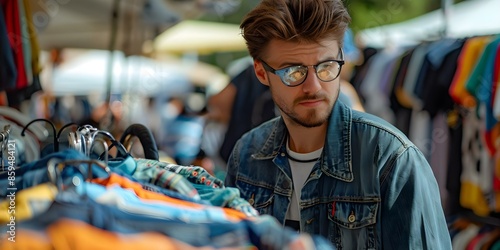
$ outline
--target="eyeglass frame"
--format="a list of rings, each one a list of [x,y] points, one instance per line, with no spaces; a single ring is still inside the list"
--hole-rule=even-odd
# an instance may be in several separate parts
[[[344,57],[342,48],[341,50],[340,48],[340,56],[341,60],[334,59],[322,61],[315,65],[294,65],[286,67],[279,69],[275,69],[266,63],[264,60],[260,59],[259,60],[262,64],[265,70],[278,76],[283,84],[286,86],[291,87],[295,87],[300,85],[304,83],[308,75],[309,69],[309,67],[313,67],[315,71],[316,77],[320,80],[324,82],[329,82],[333,81],[339,77],[342,69],[342,67],[345,63]],[[291,67],[296,67],[298,66],[302,66],[307,68],[306,74],[305,75],[300,82],[300,83],[293,85],[287,84],[283,79],[284,75],[279,73],[279,71],[283,71]],[[317,67],[321,64],[325,63],[326,62],[335,62],[339,64],[339,70],[337,74],[333,79],[326,81],[322,80],[318,75]]]

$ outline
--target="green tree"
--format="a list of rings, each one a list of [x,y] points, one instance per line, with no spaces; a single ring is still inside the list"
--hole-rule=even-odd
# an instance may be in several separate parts
[[[354,32],[373,27],[401,22],[413,18],[417,17],[431,11],[441,8],[442,1],[438,0],[343,0],[352,18],[351,27]],[[240,6],[232,13],[228,15],[207,14],[199,18],[200,20],[229,23],[239,24],[246,13],[258,4],[261,0],[241,0]],[[246,55],[245,53],[225,53],[221,55],[213,55],[203,56],[199,59],[214,64],[215,64],[223,67],[229,60]],[[451,0],[452,3],[457,3],[464,0]]]

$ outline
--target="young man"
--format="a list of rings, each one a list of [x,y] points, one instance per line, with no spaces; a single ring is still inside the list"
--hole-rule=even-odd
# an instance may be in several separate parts
[[[281,116],[267,122],[245,134],[236,144],[228,162],[228,171],[225,185],[238,188],[242,196],[262,214],[270,214],[283,224],[311,234],[323,235],[340,249],[451,249],[451,242],[440,200],[438,186],[428,163],[419,150],[402,133],[385,121],[369,114],[355,111],[336,99],[339,95],[339,76],[343,63],[342,40],[350,18],[341,0],[264,0],[245,17],[241,26],[250,54],[253,58],[256,75],[260,82],[270,88],[274,102],[280,110]]]

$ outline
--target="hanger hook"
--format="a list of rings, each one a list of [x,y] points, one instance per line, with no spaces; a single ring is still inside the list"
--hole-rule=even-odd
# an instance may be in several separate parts
[[[53,132],[54,139],[53,141],[54,145],[53,145],[55,153],[56,152],[58,152],[59,148],[58,142],[58,138],[56,136],[56,129],[54,124],[50,121],[46,119],[42,118],[38,118],[31,121],[23,127],[21,134],[23,136],[25,136],[25,131],[31,124],[36,122],[43,121],[48,123],[51,125]]]
[[[57,139],[58,141],[63,131],[67,128],[71,126],[78,126],[78,124],[73,122],[69,122],[71,123],[68,123],[61,127],[57,134]]]
[[[95,138],[95,139],[90,147],[89,153],[91,153],[93,149],[96,144],[95,142],[97,141],[102,143],[103,146],[105,151],[104,152],[104,157],[105,155],[104,161],[106,168],[105,166],[105,170],[109,173],[110,172],[108,164],[109,154],[109,149],[108,145],[104,139],[100,138]]]
[[[107,165],[100,161],[92,159],[72,160],[68,160],[64,161],[60,159],[56,158],[51,158],[47,164],[47,168],[50,181],[57,186],[59,190],[62,190],[62,179],[58,178],[58,174],[62,173],[64,167],[69,166],[75,166],[85,179],[85,181],[91,180],[93,178],[92,169],[92,163],[102,168],[110,175],[111,171]],[[81,165],[86,163],[87,167],[87,177],[85,177],[85,173],[82,170]]]

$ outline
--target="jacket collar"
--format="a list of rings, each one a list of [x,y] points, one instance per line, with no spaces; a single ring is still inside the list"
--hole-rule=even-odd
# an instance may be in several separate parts
[[[351,156],[351,136],[352,114],[352,110],[341,101],[337,101],[333,108],[332,113],[329,119],[329,123],[327,131],[327,136],[321,159],[321,171],[326,175],[348,182],[352,182],[354,178],[352,170]],[[287,129],[281,116],[273,120],[271,126],[272,131],[266,140],[263,146],[254,157],[258,159],[274,159],[279,153],[284,153],[286,149],[286,145]]]

